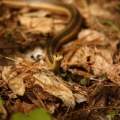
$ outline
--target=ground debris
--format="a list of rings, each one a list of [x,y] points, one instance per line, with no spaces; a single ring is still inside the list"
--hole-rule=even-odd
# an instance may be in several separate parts
[[[49,69],[48,55],[45,53],[49,42],[66,27],[68,21],[65,15],[53,13],[48,10],[40,10],[24,7],[18,8],[0,3],[0,120],[9,120],[11,115],[16,112],[20,112],[27,113],[36,108],[43,108],[49,112],[56,120],[119,120],[120,118],[120,45],[120,4],[119,0],[61,0],[64,2],[73,4],[79,9],[84,21],[82,28],[78,35],[66,44],[60,46],[60,50],[58,52],[63,59],[59,61],[60,67],[57,73]]]
[[[30,87],[34,87],[36,85],[40,86],[43,90],[44,91],[56,97],[61,99],[64,103],[65,105],[74,107],[75,106],[75,102],[83,102],[87,100],[86,96],[88,95],[86,94],[84,90],[82,95],[80,92],[81,92],[79,88],[78,91],[77,91],[73,93],[71,89],[70,90],[70,85],[64,82],[61,78],[54,75],[53,73],[46,69],[42,68],[40,70],[40,67],[31,63],[32,64],[28,63],[30,64],[24,63],[24,65],[22,60],[22,63],[16,64],[13,68],[12,66],[4,67],[2,73],[2,79],[6,82],[13,93],[13,94],[23,96],[25,93],[28,86],[30,90],[30,88],[33,89]],[[81,96],[81,100],[80,98]],[[31,83],[31,86],[30,85]]]

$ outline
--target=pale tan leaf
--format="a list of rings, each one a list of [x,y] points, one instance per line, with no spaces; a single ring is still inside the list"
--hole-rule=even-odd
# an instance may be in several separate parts
[[[14,78],[10,80],[9,79],[8,85],[10,89],[11,89],[14,94],[18,95],[23,96],[25,92],[25,85],[23,81],[23,78],[20,77],[22,76]]]
[[[53,20],[51,18],[39,17],[35,17],[31,16],[33,17],[28,16],[29,14],[27,16],[23,15],[24,16],[19,16],[19,18],[21,25],[25,27],[26,28],[28,32],[35,33],[44,33],[42,34],[51,33],[52,32],[53,24]]]
[[[66,71],[68,69],[72,66],[76,66],[76,68],[82,67],[89,72],[92,70],[94,75],[100,75],[106,73],[110,66],[111,66],[113,62],[112,55],[113,57],[113,52],[111,48],[111,46],[108,41],[104,35],[96,31],[90,30],[85,30],[79,33],[79,39],[75,41],[68,45],[68,47],[64,48],[63,52],[64,56],[64,58],[61,65]],[[78,73],[79,75],[79,70]]]
[[[114,83],[120,86],[120,64],[114,64],[116,65],[112,65],[110,69],[108,69],[107,74],[109,79]]]
[[[37,73],[33,75],[35,77],[36,81],[35,83],[40,85],[44,90],[53,95],[59,98],[68,106],[75,106],[75,99],[72,92],[62,80],[62,79],[56,77],[56,75],[55,77],[53,73],[46,71],[42,71],[39,73]]]

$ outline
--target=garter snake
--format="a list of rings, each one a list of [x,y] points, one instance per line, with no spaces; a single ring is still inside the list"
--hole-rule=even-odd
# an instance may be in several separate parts
[[[70,41],[74,37],[76,36],[79,31],[81,27],[82,20],[80,14],[75,6],[71,4],[67,4],[63,3],[58,0],[3,0],[2,2],[7,5],[17,7],[29,7],[35,9],[43,9],[50,10],[52,12],[59,14],[63,14],[67,15],[68,20],[68,24],[65,29],[60,32],[59,34],[54,37],[52,41],[49,42],[47,50],[48,56],[50,62],[53,63],[54,59],[53,55],[57,54],[58,51],[62,45]]]

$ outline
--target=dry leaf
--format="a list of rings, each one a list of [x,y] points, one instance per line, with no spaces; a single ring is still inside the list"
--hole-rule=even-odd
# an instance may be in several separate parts
[[[113,52],[110,47],[110,44],[108,44],[108,40],[106,39],[104,35],[96,31],[84,30],[79,35],[79,39],[75,41],[68,45],[68,47],[64,48],[63,52],[64,56],[64,58],[61,66],[66,70],[72,67],[72,66],[76,66],[76,68],[82,67],[83,68],[89,72],[91,72],[92,71],[94,75],[100,75],[106,73],[109,68],[113,62],[112,58],[113,54]]]
[[[21,76],[19,75],[18,74],[15,70],[14,72],[15,68],[14,70],[11,66],[7,66],[9,67],[4,67],[2,73],[2,79],[7,83],[9,87],[12,91],[14,94],[23,96],[25,91],[25,86],[23,81],[23,77],[24,75]]]
[[[52,18],[47,18],[38,16],[40,13],[41,15],[41,11],[39,14],[37,11],[36,15],[34,12],[34,14],[30,14],[19,16],[19,20],[21,25],[25,27],[27,30],[27,32],[36,33],[41,33],[45,34],[48,33],[52,33],[53,23],[53,22]]]
[[[18,76],[14,78],[10,80],[9,79],[8,85],[10,89],[11,89],[14,94],[18,95],[23,96],[25,92],[25,85],[23,81],[23,79],[20,75],[18,78]]]
[[[65,105],[68,106],[74,107],[76,102],[82,102],[87,100],[86,96],[86,92],[85,92],[80,89],[73,93],[73,90],[70,88],[73,87],[64,82],[61,78],[54,75],[53,72],[49,71],[46,69],[40,68],[40,65],[36,64],[35,64],[32,62],[28,62],[23,60],[19,60],[14,67],[5,67],[2,73],[2,79],[7,83],[9,87],[12,91],[14,94],[19,95],[23,95],[27,86],[32,87],[27,84],[32,84],[32,86],[39,85],[43,90],[44,91],[62,100]]]
[[[66,23],[65,22],[63,18],[63,20],[59,18],[45,17],[50,15],[50,12],[44,11],[38,11],[40,12],[27,13],[19,16],[18,19],[20,23],[23,27],[23,28],[27,29],[27,32],[36,33],[48,34],[48,33],[52,34],[56,34],[62,30],[64,29]]]
[[[107,74],[109,79],[114,83],[120,86],[120,64],[114,64],[116,65],[112,65],[110,69],[108,69]]]
[[[82,45],[86,45],[84,44],[89,45],[108,45],[109,43],[108,38],[107,40],[107,36],[106,38],[105,35],[99,32],[94,30],[93,30],[88,29],[81,31],[78,36],[79,41],[78,39],[77,43],[78,42]]]
[[[40,72],[33,75],[34,76],[36,80],[35,83],[40,85],[44,90],[53,95],[59,98],[68,106],[75,106],[75,99],[72,92],[62,80],[62,79],[56,77],[56,75],[55,77],[53,73],[47,71],[43,71],[44,70],[40,71]]]
[[[77,90],[78,94],[74,94],[69,87],[70,87],[67,83],[63,83],[65,82],[60,78],[59,78],[56,76],[51,72],[45,70],[41,70],[40,72],[33,75],[35,78],[36,79],[35,83],[41,86],[44,90],[53,95],[61,99],[67,106],[71,106],[74,107],[75,105],[75,98],[77,102],[80,101],[78,102],[82,101],[80,102],[86,101],[85,93],[84,95],[80,93]]]

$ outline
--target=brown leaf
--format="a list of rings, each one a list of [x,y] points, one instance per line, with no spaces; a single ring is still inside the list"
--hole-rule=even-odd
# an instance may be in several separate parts
[[[108,78],[114,83],[120,86],[120,64],[114,64],[116,65],[112,65],[110,69],[108,69],[107,74],[108,74]]]
[[[61,78],[56,76],[51,72],[47,70],[44,69],[40,70],[41,71],[34,73],[36,74],[33,74],[34,79],[35,77],[35,83],[33,84],[36,84],[40,86],[40,88],[41,86],[43,90],[56,97],[62,100],[66,106],[70,106],[73,107],[75,106],[75,102],[83,102],[87,100],[86,96],[86,92],[80,89],[77,89],[76,92],[74,87],[74,89],[72,89],[72,85],[70,85],[64,82]],[[73,92],[74,90],[75,92]]]
[[[106,73],[106,72],[109,68],[113,62],[112,58],[113,54],[113,51],[111,51],[110,46],[107,39],[106,40],[105,36],[100,33],[95,31],[85,30],[80,33],[80,35],[79,39],[74,42],[71,43],[73,44],[69,44],[68,47],[64,48],[63,52],[64,56],[64,58],[61,66],[66,70],[74,66],[74,68],[78,68],[82,67],[83,68],[89,72],[91,72],[92,71],[94,75],[98,75]],[[78,73],[79,75],[79,72]]]

